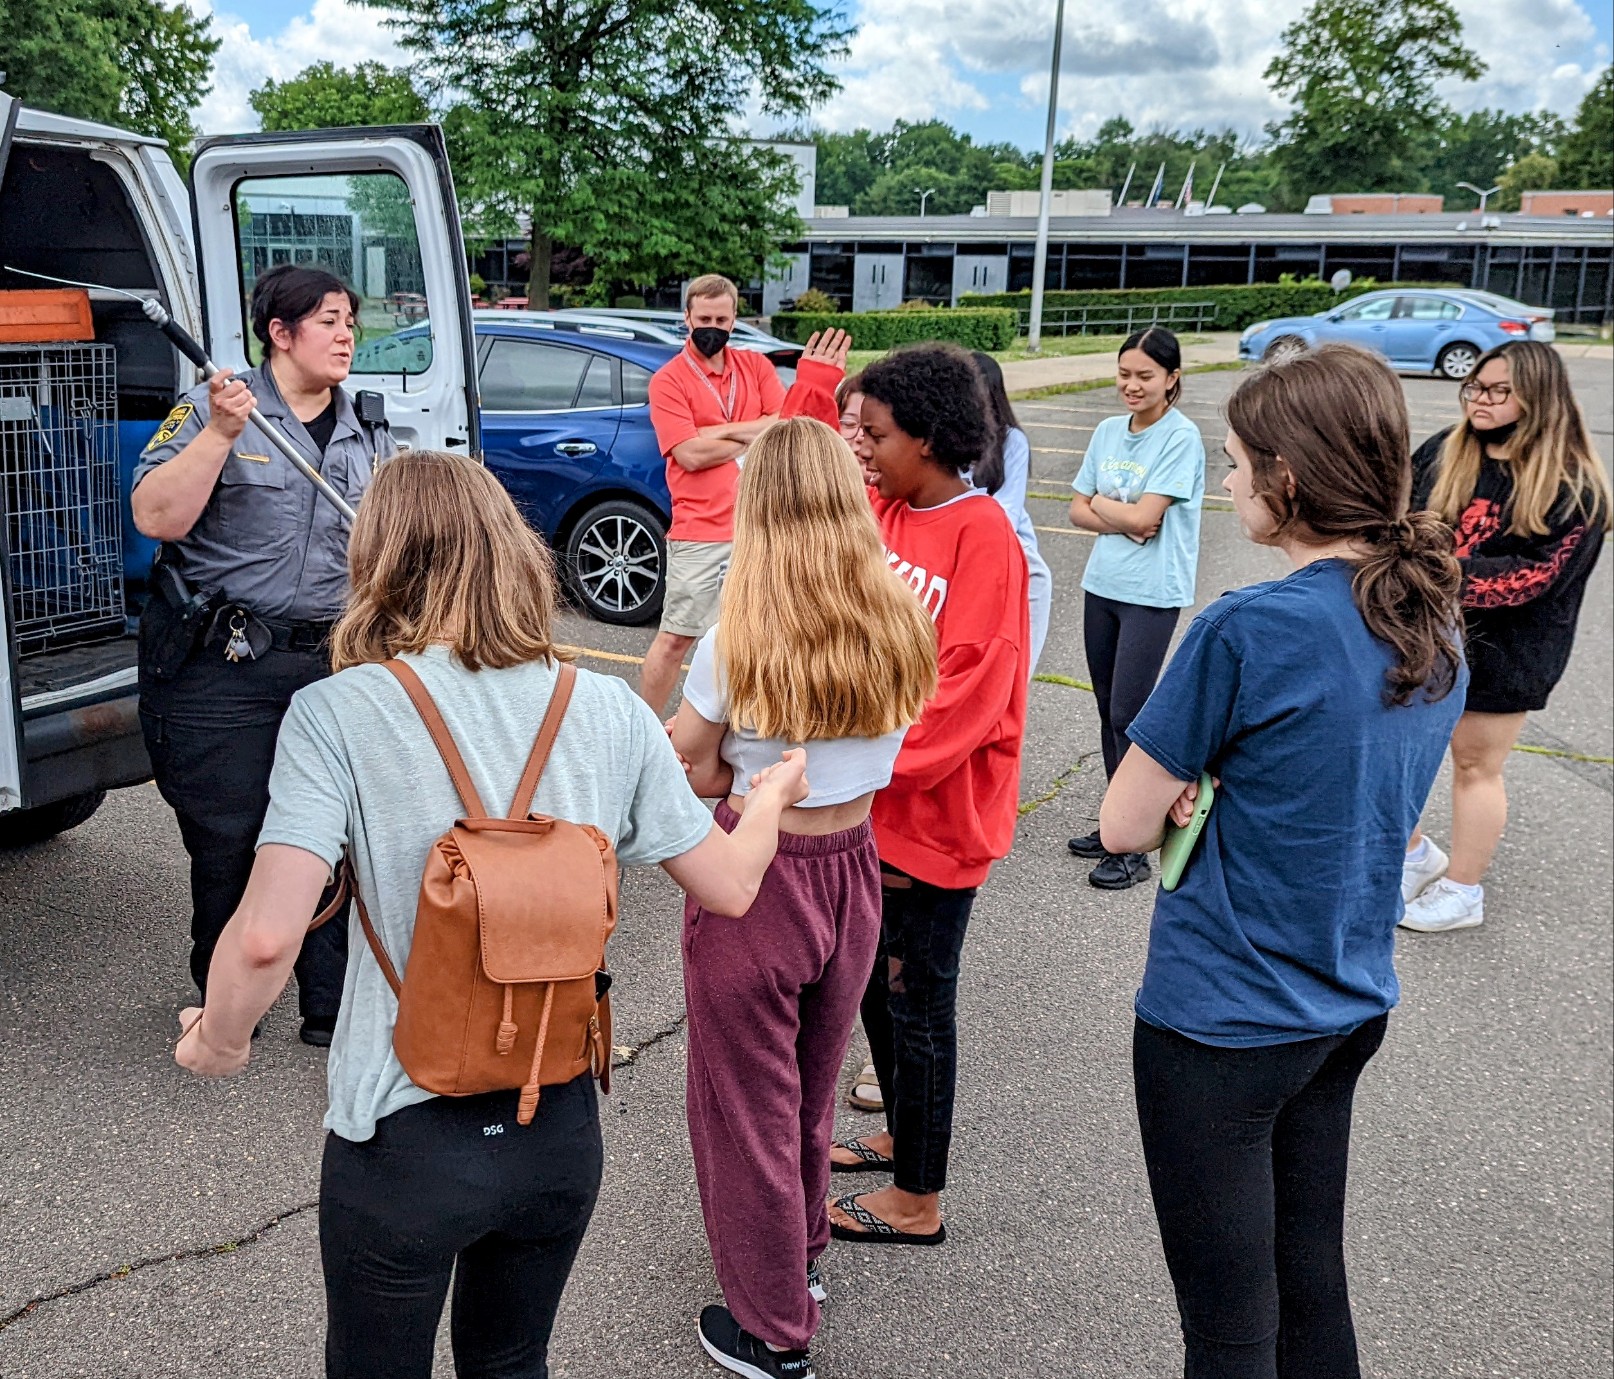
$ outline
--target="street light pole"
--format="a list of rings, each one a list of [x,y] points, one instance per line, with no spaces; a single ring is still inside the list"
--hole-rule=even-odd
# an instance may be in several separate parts
[[[1479,197],[1478,214],[1483,218],[1489,197],[1497,193],[1501,190],[1500,186],[1494,186],[1488,189],[1482,189],[1472,183],[1461,181],[1456,184],[1459,188],[1469,190]]]
[[[1053,170],[1058,88],[1064,9],[1064,0],[1056,0],[1056,18],[1053,42],[1045,147],[1041,172],[1041,187],[1037,227],[1028,336],[1028,350],[1034,354],[1040,350]]]
[[[920,212],[920,217],[923,218],[925,214],[926,205],[929,196],[936,193],[937,188],[923,189],[915,187],[914,191],[919,194],[921,199]]]

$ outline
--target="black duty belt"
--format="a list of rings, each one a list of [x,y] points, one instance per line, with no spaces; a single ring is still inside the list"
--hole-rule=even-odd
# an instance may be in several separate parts
[[[333,621],[316,621],[279,622],[261,618],[263,625],[270,629],[275,650],[310,651],[321,649],[328,641],[334,625]]]

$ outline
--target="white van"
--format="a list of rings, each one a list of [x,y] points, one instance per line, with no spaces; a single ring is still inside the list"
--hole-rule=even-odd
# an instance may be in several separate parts
[[[111,790],[150,778],[137,712],[135,632],[153,545],[135,531],[128,512],[129,478],[139,451],[198,373],[143,316],[137,298],[153,297],[224,366],[241,370],[257,360],[245,306],[255,277],[281,262],[316,262],[339,272],[362,295],[361,327],[369,340],[429,319],[430,333],[399,350],[366,351],[386,373],[354,372],[347,387],[380,393],[399,444],[480,452],[475,401],[475,352],[464,248],[442,135],[435,125],[220,137],[201,143],[186,188],[160,141],[97,124],[31,110],[0,94],[0,290],[47,287],[26,272],[89,283],[96,349],[0,346],[0,630],[0,846],[38,840],[85,821]],[[59,510],[44,510],[57,476],[30,468],[59,459],[45,427],[56,411],[47,374],[88,360],[107,386],[73,423],[93,430],[110,481],[96,508],[81,494]],[[80,539],[98,511],[122,518],[97,525],[106,585],[122,595],[94,627],[37,616],[36,585],[85,586],[90,558],[59,539],[65,529]]]

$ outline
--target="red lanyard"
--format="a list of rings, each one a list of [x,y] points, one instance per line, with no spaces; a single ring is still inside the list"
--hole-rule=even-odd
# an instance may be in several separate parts
[[[731,364],[727,403],[712,383],[709,372],[696,364],[686,351],[682,356],[689,367],[701,380],[717,402],[726,422],[733,420],[733,412],[736,399],[738,379],[738,367]]]

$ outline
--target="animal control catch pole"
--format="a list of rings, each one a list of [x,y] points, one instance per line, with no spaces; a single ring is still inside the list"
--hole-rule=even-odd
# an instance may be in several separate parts
[[[176,349],[202,371],[204,378],[210,379],[220,371],[197,341],[185,331],[155,299],[119,289],[65,279],[3,265],[5,271],[66,285],[114,292],[138,302],[144,314],[170,341]],[[356,518],[355,510],[306,459],[285,435],[254,406],[249,418],[280,453],[292,463],[326,500],[351,522]]]

